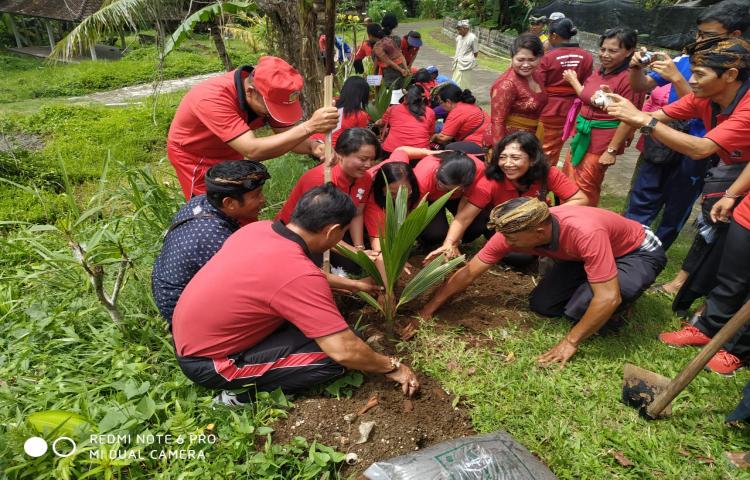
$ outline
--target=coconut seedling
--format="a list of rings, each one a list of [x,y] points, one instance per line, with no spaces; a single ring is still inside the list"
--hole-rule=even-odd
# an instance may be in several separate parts
[[[402,186],[393,200],[390,195],[386,195],[385,225],[379,233],[381,252],[385,276],[383,276],[375,263],[366,253],[361,251],[355,252],[336,246],[339,252],[358,264],[376,283],[385,289],[380,302],[369,294],[362,292],[357,294],[383,314],[388,332],[392,334],[398,309],[444,279],[444,277],[465,259],[463,255],[447,261],[442,255],[434,259],[407,282],[400,294],[396,292],[397,281],[412,253],[416,240],[450,198],[452,191],[447,193],[437,200],[429,203],[424,198],[412,211],[408,213],[408,190]]]

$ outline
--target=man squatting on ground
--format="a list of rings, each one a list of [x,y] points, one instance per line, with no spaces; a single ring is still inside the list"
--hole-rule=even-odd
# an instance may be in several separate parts
[[[376,353],[351,330],[337,308],[325,276],[309,257],[334,247],[341,240],[357,211],[351,199],[330,183],[310,190],[301,197],[287,226],[281,222],[261,221],[245,226],[227,239],[223,246],[190,281],[180,297],[173,315],[173,335],[178,363],[187,377],[206,388],[234,389],[252,385],[255,390],[237,395],[224,390],[216,400],[226,404],[237,404],[250,401],[254,391],[269,391],[280,388],[287,392],[299,391],[330,380],[351,369],[384,374],[401,385],[404,393],[411,396],[419,389],[419,382],[411,369],[394,358]]]
[[[259,212],[265,203],[262,186],[270,176],[262,163],[248,160],[232,160],[214,166],[204,175],[207,193],[193,197],[175,216],[165,236],[162,249],[156,260],[152,274],[152,292],[157,306],[162,316],[171,327],[174,308],[185,287],[194,276],[222,246],[228,237],[242,226],[257,220]],[[367,279],[350,279],[328,273],[327,278],[331,288],[349,293],[365,291],[374,295],[380,293],[379,288]]]
[[[204,175],[209,168],[225,160],[239,160],[244,158],[260,161],[275,158],[291,151],[323,158],[323,142],[309,137],[315,133],[325,133],[334,129],[339,121],[338,110],[332,106],[325,106],[315,111],[309,120],[295,125],[302,117],[302,109],[299,98],[304,81],[296,69],[280,58],[264,55],[255,67],[245,66],[198,84],[185,95],[178,108],[168,134],[167,155],[174,168],[186,199],[205,192]],[[275,134],[265,137],[256,137],[254,132],[268,124]]]
[[[499,205],[492,210],[488,226],[498,231],[468,264],[456,272],[434,295],[420,312],[421,318],[429,318],[452,296],[465,289],[478,277],[512,251],[552,258],[557,261],[531,293],[529,301],[530,309],[543,316],[554,317],[566,316],[576,323],[559,343],[539,357],[540,364],[561,363],[562,367],[576,352],[580,343],[597,332],[616,314],[622,313],[650,286],[666,264],[667,259],[658,239],[649,228],[607,210],[587,206],[565,205],[549,208],[547,204],[535,198],[519,197]]]

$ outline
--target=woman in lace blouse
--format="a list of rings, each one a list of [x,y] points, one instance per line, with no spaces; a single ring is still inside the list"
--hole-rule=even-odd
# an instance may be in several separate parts
[[[547,101],[546,95],[543,89],[543,82],[538,67],[544,54],[543,43],[533,34],[522,34],[514,40],[510,50],[512,58],[511,66],[494,83],[491,89],[491,128],[487,129],[484,142],[486,146],[493,146],[508,134],[517,131],[525,131],[536,133],[541,112]]]

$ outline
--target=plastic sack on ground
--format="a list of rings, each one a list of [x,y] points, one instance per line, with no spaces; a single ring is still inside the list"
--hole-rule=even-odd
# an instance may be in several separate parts
[[[447,441],[413,453],[374,463],[363,473],[368,480],[467,480],[471,479],[492,480],[549,480],[557,478],[550,470],[507,433],[500,431],[494,433]]]

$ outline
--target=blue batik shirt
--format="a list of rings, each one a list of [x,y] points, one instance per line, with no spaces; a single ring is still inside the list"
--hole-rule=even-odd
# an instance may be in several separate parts
[[[689,56],[684,54],[672,59],[678,70],[687,81],[692,76],[691,68],[691,64]],[[690,122],[690,127],[688,133],[694,136],[702,137],[706,134],[706,130],[701,120],[697,119],[692,119]],[[647,74],[660,86],[668,85],[670,82],[657,73],[652,71]],[[679,97],[677,90],[674,86],[671,86],[668,101],[670,104],[676,101]]]
[[[192,198],[173,218],[172,224],[165,237],[163,247],[155,263],[152,273],[152,291],[157,308],[171,326],[173,312],[180,295],[189,282],[202,266],[206,264],[221,247],[227,238],[240,227],[239,223],[211,205],[204,194]]]

